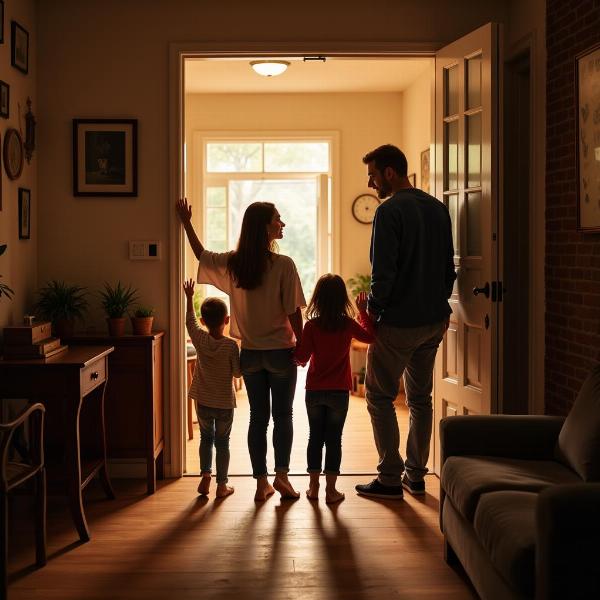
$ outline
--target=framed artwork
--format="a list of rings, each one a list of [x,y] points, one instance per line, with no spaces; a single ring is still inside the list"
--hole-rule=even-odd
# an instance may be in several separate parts
[[[137,120],[131,119],[73,119],[73,195],[78,196],[137,196]]]
[[[19,239],[30,239],[31,213],[31,193],[29,189],[19,188],[18,193],[19,236]]]
[[[4,44],[4,1],[0,0],[0,44]]]
[[[27,31],[15,21],[11,21],[11,65],[25,74],[28,74],[28,53],[29,35]]]
[[[19,178],[22,172],[23,168],[24,159],[22,139],[19,132],[15,128],[10,128],[5,131],[3,146],[3,158],[5,170],[10,180],[15,180]]]
[[[10,89],[9,85],[5,82],[0,80],[0,117],[7,119],[9,118],[9,114],[10,104],[9,100],[10,98]]]
[[[430,191],[430,152],[429,148],[421,152],[421,188],[424,192],[429,193]]]
[[[577,167],[578,183],[577,206],[577,230],[583,232],[600,232],[600,44],[598,44],[576,56],[575,62],[577,109]]]
[[[414,173],[410,173],[412,174],[408,174],[408,179],[410,183],[413,187],[416,187],[416,174]]]

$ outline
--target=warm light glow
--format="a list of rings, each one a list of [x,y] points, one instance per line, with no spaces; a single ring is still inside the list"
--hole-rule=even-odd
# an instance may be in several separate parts
[[[276,60],[261,60],[251,62],[250,64],[256,73],[268,77],[280,75],[286,70],[290,63],[286,61]]]

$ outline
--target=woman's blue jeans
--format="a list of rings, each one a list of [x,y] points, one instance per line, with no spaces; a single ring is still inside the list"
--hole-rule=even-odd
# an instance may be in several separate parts
[[[248,445],[254,478],[267,475],[266,455],[267,451],[267,431],[271,414],[274,422],[273,435],[273,443],[276,472],[288,472],[293,438],[292,410],[296,384],[297,368],[293,360],[293,349],[261,350],[250,350],[242,348],[240,356],[241,369],[248,395],[250,408],[250,419],[248,433]]]
[[[349,392],[344,390],[322,390],[314,391],[306,390],[306,405],[310,429],[307,453],[308,473],[320,473],[322,469],[322,454],[324,445],[326,449],[324,473],[338,475],[340,471],[341,458],[342,454],[341,447],[341,439],[349,405]]]

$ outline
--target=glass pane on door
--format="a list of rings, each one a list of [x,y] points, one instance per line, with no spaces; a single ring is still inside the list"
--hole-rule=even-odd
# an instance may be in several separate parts
[[[480,55],[467,59],[466,78],[467,76],[467,109],[477,108],[481,106],[481,73],[482,57]]]
[[[445,131],[444,148],[444,166],[445,190],[453,190],[458,189],[458,124],[458,119],[444,124]]]
[[[454,65],[449,68],[445,69],[445,83],[444,81],[445,97],[445,116],[447,117],[452,116],[457,114],[459,109],[459,72],[458,65]]]
[[[467,181],[466,183],[468,188],[479,187],[481,184],[481,157],[482,135],[482,116],[480,112],[466,116],[467,148],[467,169],[466,167]]]
[[[470,256],[481,256],[482,251],[481,236],[481,206],[482,196],[481,192],[466,193],[467,230],[467,254]]]

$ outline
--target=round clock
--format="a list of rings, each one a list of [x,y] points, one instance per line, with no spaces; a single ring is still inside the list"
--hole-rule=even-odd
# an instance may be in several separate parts
[[[6,131],[4,138],[3,152],[4,166],[7,174],[10,179],[13,180],[17,179],[21,174],[24,160],[23,147],[21,136],[17,130],[11,128]]]
[[[369,224],[373,222],[375,211],[380,203],[379,199],[374,194],[361,194],[353,200],[352,209],[352,216],[359,222],[365,224]]]

